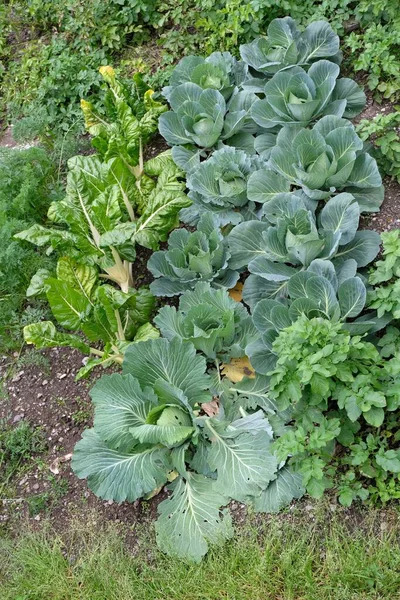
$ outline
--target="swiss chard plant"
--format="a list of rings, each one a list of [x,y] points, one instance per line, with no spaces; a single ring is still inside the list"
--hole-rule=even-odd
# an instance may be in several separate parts
[[[193,201],[192,206],[181,211],[181,218],[186,222],[192,224],[197,222],[201,214],[205,211],[212,212],[218,219],[219,225],[235,224],[254,217],[258,210],[259,205],[248,201],[247,186],[250,174],[259,169],[266,163],[256,155],[249,155],[242,150],[226,146],[214,152],[210,158],[199,165],[197,169],[187,175],[187,185],[190,191],[188,195]]]
[[[167,483],[172,494],[158,506],[159,517],[156,523],[157,542],[162,550],[185,559],[199,561],[207,551],[210,544],[219,544],[233,535],[229,513],[221,508],[232,499],[256,503],[256,510],[273,511],[303,493],[300,476],[278,463],[271,450],[274,432],[269,419],[277,413],[267,397],[264,381],[244,380],[241,384],[213,385],[213,379],[206,372],[206,360],[197,354],[192,344],[176,338],[169,342],[165,339],[151,340],[129,347],[125,355],[122,373],[104,377],[96,384],[91,393],[95,408],[94,427],[84,432],[82,439],[76,445],[71,466],[79,478],[87,478],[88,484],[95,494],[107,500],[130,501],[156,493]]]
[[[90,357],[77,374],[77,378],[87,375],[91,369],[99,365],[107,366],[114,362],[121,363],[125,349],[130,343],[159,336],[158,332],[149,322],[153,311],[155,299],[147,288],[130,288],[125,292],[100,281],[98,269],[94,266],[77,262],[69,257],[62,257],[58,261],[55,275],[42,268],[33,277],[27,292],[28,297],[47,298],[54,319],[62,327],[62,331],[58,330],[52,321],[43,321],[24,326],[24,339],[29,344],[34,344],[38,348],[65,346],[76,348]],[[84,332],[86,340],[75,333],[67,332]],[[102,348],[97,348],[100,341]]]
[[[232,288],[239,278],[239,272],[228,268],[228,260],[230,256],[223,236],[218,226],[218,219],[210,212],[203,214],[198,224],[197,230],[192,233],[183,228],[173,231],[169,237],[167,250],[154,252],[148,262],[148,268],[155,278],[150,287],[153,294],[157,296],[174,296],[194,288],[197,283],[201,281],[210,283],[215,288]]]
[[[48,213],[50,228],[36,224],[14,237],[47,248],[49,253],[55,251],[64,258],[59,262],[57,278],[39,272],[30,289],[40,286],[48,298],[54,317],[62,327],[71,330],[82,330],[91,342],[103,341],[104,349],[99,351],[90,350],[108,361],[113,357],[119,362],[128,341],[133,341],[139,326],[149,319],[153,302],[148,291],[134,289],[133,265],[135,261],[137,245],[157,250],[161,241],[166,241],[169,231],[179,223],[178,212],[192,203],[184,192],[185,186],[180,169],[175,164],[168,151],[143,163],[143,144],[156,129],[158,116],[163,106],[153,104],[150,92],[145,92],[143,103],[137,105],[138,117],[134,114],[121,85],[115,78],[111,68],[103,68],[103,74],[109,86],[109,113],[114,120],[108,123],[85,104],[85,115],[88,128],[94,136],[93,143],[99,151],[96,155],[73,157],[70,162],[65,199],[51,203]],[[41,347],[57,345],[63,335],[47,322],[31,325],[25,332],[25,340]],[[119,288],[98,285],[99,278],[107,280]],[[108,324],[108,334],[101,329]],[[152,327],[148,324],[148,330],[152,336]]]
[[[282,193],[264,204],[263,209],[264,213],[262,221],[248,221],[235,226],[226,239],[230,253],[229,265],[235,269],[242,269],[246,267],[251,274],[244,284],[243,297],[250,306],[263,297],[279,297],[285,295],[287,283],[295,273],[310,266],[315,259],[332,260],[335,265],[340,266],[345,263],[354,265],[354,271],[369,264],[379,253],[380,235],[373,231],[358,231],[360,211],[359,206],[351,194],[343,193],[331,198],[316,216],[315,211],[315,203],[302,194],[292,193]]]
[[[198,283],[194,290],[186,292],[181,296],[178,309],[167,305],[160,309],[154,321],[162,336],[170,340],[176,338],[186,341],[190,341],[196,349],[204,354],[208,360],[239,358],[245,356],[245,347],[259,335],[249,314],[244,306],[231,298],[226,289],[215,290],[205,283]]]

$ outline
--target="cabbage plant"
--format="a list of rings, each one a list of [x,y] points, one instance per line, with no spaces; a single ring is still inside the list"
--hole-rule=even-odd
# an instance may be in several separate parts
[[[249,199],[256,202],[261,202],[265,190],[271,199],[276,194],[287,192],[290,185],[292,189],[300,188],[310,198],[316,200],[326,200],[339,191],[351,193],[359,204],[361,212],[376,212],[383,200],[383,189],[381,177],[375,159],[363,150],[363,143],[356,133],[353,125],[345,119],[331,115],[321,118],[310,130],[293,126],[286,126],[281,129],[276,138],[276,145],[271,149],[268,162],[269,169],[261,170],[251,175],[248,184]]]
[[[274,404],[268,398],[264,379],[244,380],[239,386],[230,383],[225,391],[213,387],[213,378],[206,374],[206,360],[197,354],[193,345],[175,338],[171,342],[161,338],[130,346],[125,355],[122,373],[102,377],[91,391],[95,412],[93,428],[85,431],[80,441],[76,444],[72,460],[72,469],[79,478],[86,478],[91,491],[105,500],[130,501],[156,493],[168,482],[171,495],[158,506],[159,517],[156,523],[157,542],[161,550],[188,560],[200,561],[211,544],[220,544],[233,534],[229,512],[220,509],[232,499],[255,503],[257,510],[275,511],[303,493],[300,476],[279,465],[271,450],[273,429],[269,420],[277,416]]]
[[[326,60],[320,60],[312,65],[307,73],[302,67],[294,67],[275,74],[272,79],[267,82],[264,87],[265,99],[257,100],[252,107],[251,114],[256,123],[267,129],[279,126],[297,124],[305,127],[323,115],[335,115],[339,117],[352,118],[361,112],[365,105],[366,99],[364,93],[354,80],[344,78],[338,79],[340,71],[339,66]]]
[[[244,349],[248,343],[256,338],[258,334],[245,307],[231,298],[226,289],[212,289],[208,283],[198,283],[193,291],[187,291],[180,297],[179,308],[166,305],[160,309],[154,321],[162,336],[170,340],[177,338],[193,343],[196,349],[204,354],[207,359],[215,360],[219,357],[226,360],[232,357],[243,357],[245,353]]]
[[[334,322],[344,322],[346,330],[353,334],[363,334],[371,330],[379,329],[380,325],[376,318],[376,313],[371,313],[366,317],[358,317],[365,307],[366,299],[366,287],[362,279],[356,275],[350,260],[343,264],[341,268],[335,269],[333,262],[316,259],[307,269],[292,276],[287,283],[288,298],[279,300],[268,298],[261,299],[255,306],[252,312],[253,322],[261,336],[246,347],[246,353],[250,360],[252,365],[257,372],[264,375],[272,371],[275,367],[277,359],[273,345],[281,330],[287,328],[300,317],[328,319]]]
[[[169,100],[172,110],[162,114],[159,120],[159,131],[169,145],[173,147],[172,153],[176,164],[188,172],[198,168],[201,156],[207,156],[209,152],[217,147],[219,142],[224,141],[240,148],[243,144],[247,149],[254,141],[251,136],[260,129],[250,116],[251,105],[257,100],[257,96],[251,92],[237,90],[227,103],[224,97],[217,89],[203,89],[195,83],[183,83],[174,88],[169,95]]]
[[[247,154],[242,150],[230,147],[225,147],[214,152],[209,159],[201,163],[197,169],[187,175],[187,185],[190,191],[188,195],[194,201],[192,206],[181,211],[181,217],[186,222],[195,223],[204,211],[210,211],[217,217],[220,225],[231,223],[235,224],[247,219],[251,214],[253,219],[256,208],[254,203],[249,204],[247,193],[247,185],[250,174],[265,164],[259,157]]]
[[[222,287],[229,288],[233,287],[239,278],[239,274],[228,267],[229,253],[223,236],[220,231],[217,218],[211,213],[206,213],[201,217],[196,231],[192,233],[185,229],[178,229],[172,232],[169,237],[167,250],[153,253],[148,262],[147,267],[156,279],[150,286],[152,293],[157,296],[172,296],[181,294],[187,290],[193,289],[197,282],[202,281],[209,282],[214,287],[218,288]]]
[[[326,21],[314,21],[302,32],[298,29],[294,20],[290,17],[274,19],[267,28],[267,37],[260,37],[251,42],[240,47],[241,59],[254,70],[258,78],[250,79],[249,86],[255,91],[262,91],[262,78],[269,77],[280,71],[296,65],[301,66],[305,68],[320,59],[326,59],[338,64],[341,62],[341,53],[339,49],[339,37]],[[261,90],[259,85],[261,79]]]
[[[181,59],[173,71],[169,81],[169,85],[163,88],[162,93],[168,101],[172,92],[175,88],[184,83],[194,83],[204,89],[214,89],[219,91],[227,101],[235,89],[246,79],[248,66],[242,61],[238,61],[228,52],[214,52],[205,59],[199,56],[187,56]]]
[[[360,213],[359,207],[350,194],[342,193],[327,202],[317,217],[302,198],[294,194],[282,194],[265,206],[265,221],[250,221],[239,224],[230,233],[227,238],[230,254],[229,265],[236,270],[247,267],[251,275],[246,281],[243,291],[243,298],[251,307],[259,299],[264,296],[278,297],[286,294],[288,282],[299,269],[306,269],[316,258],[330,260],[339,265],[350,260],[356,269],[367,265],[378,255],[380,244],[380,235],[373,231],[357,231]]]

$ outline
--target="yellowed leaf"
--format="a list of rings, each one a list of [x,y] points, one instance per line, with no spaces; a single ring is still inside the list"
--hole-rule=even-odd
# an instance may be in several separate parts
[[[234,287],[229,290],[228,291],[229,294],[231,298],[237,302],[241,302],[242,298],[242,292],[244,284],[243,283],[239,281]]]
[[[244,377],[255,378],[255,372],[249,360],[246,356],[241,358],[232,358],[229,364],[223,364],[221,369],[221,373],[230,379],[234,383],[240,382]]]

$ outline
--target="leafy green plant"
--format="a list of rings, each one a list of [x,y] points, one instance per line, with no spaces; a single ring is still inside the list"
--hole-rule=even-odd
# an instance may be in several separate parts
[[[12,239],[14,234],[33,223],[41,223],[50,201],[60,196],[60,188],[57,183],[56,169],[47,153],[41,148],[34,147],[26,149],[0,149],[0,332],[2,348],[12,350],[21,345],[21,325],[32,316],[35,311],[44,314],[40,302],[34,302],[26,307],[25,292],[30,279],[38,268],[51,268],[54,263],[53,259],[46,257],[44,253],[35,251],[27,244],[22,245]]]
[[[177,229],[171,233],[168,242],[168,250],[153,253],[148,262],[148,268],[156,279],[150,286],[152,293],[157,296],[174,296],[194,288],[199,281],[209,282],[214,288],[232,288],[239,278],[238,272],[228,268],[228,260],[230,256],[223,237],[218,226],[218,220],[212,213],[205,213],[201,218],[195,232],[191,233],[185,229]]]
[[[156,523],[157,541],[163,551],[198,562],[207,551],[210,544],[218,544],[233,535],[229,513],[220,510],[232,497],[246,502],[251,498],[261,498],[272,480],[286,475],[287,470],[279,471],[276,459],[271,452],[272,428],[263,410],[247,413],[248,409],[268,401],[259,393],[258,401],[236,393],[237,401],[234,405],[229,394],[213,395],[211,378],[205,373],[206,365],[205,359],[197,355],[193,344],[178,340],[157,339],[130,346],[125,355],[123,373],[102,378],[91,392],[95,407],[94,428],[85,432],[81,441],[76,445],[71,466],[79,478],[87,478],[90,488],[101,498],[132,501],[153,492],[172,480],[172,495],[159,505],[159,518]],[[303,493],[298,478],[291,473],[286,501]],[[276,483],[272,491],[273,501],[279,505],[282,500]]]
[[[247,187],[250,174],[264,165],[264,161],[253,155],[249,155],[244,151],[229,147],[224,147],[219,150],[215,151],[209,159],[201,163],[192,171],[187,174],[187,185],[190,191],[189,196],[193,202],[192,206],[181,211],[180,215],[184,222],[192,224],[197,223],[199,217],[204,211],[211,212],[217,218],[219,225],[235,224],[253,217],[257,207],[254,203],[249,203],[247,192]]]
[[[381,236],[383,245],[383,259],[378,261],[370,273],[369,278],[370,283],[374,286],[369,293],[369,306],[376,309],[379,316],[382,316],[388,313],[392,315],[395,320],[400,318],[400,248],[400,229],[387,232],[383,232]],[[374,285],[383,283],[385,285]]]
[[[237,87],[241,85],[247,76],[247,66],[243,61],[238,61],[228,52],[214,52],[205,59],[199,56],[187,56],[180,60],[171,75],[168,86],[163,88],[163,94],[169,101],[171,94],[175,88],[184,83],[193,83],[200,86],[203,89],[213,89],[217,90],[228,100]]]
[[[366,287],[360,277],[355,276],[355,266],[352,259],[344,262],[336,274],[333,264],[329,261],[317,259],[312,262],[307,270],[299,272],[291,277],[286,284],[289,300],[283,299],[281,301],[268,298],[263,299],[256,303],[253,310],[253,323],[263,337],[247,345],[246,352],[257,372],[267,374],[274,366],[277,359],[273,344],[282,329],[289,327],[298,319],[304,316],[308,318],[321,317],[334,323],[339,322],[346,323],[345,327],[353,334],[362,334],[370,330],[376,330],[382,325],[375,318],[376,314],[371,312],[367,318],[363,316],[353,321],[363,311],[366,301]]]
[[[148,323],[154,307],[154,299],[150,292],[144,288],[138,290],[129,288],[125,293],[109,285],[100,283],[97,269],[89,265],[85,265],[67,257],[63,257],[58,260],[56,277],[52,277],[48,271],[42,270],[35,275],[27,292],[28,297],[37,296],[46,297],[54,318],[64,330],[82,331],[91,343],[102,342],[103,350],[90,346],[78,335],[58,331],[53,322],[47,320],[24,326],[24,337],[26,342],[40,348],[63,346],[74,347],[89,355],[97,357],[88,360],[83,368],[77,373],[77,378],[84,376],[93,368],[99,365],[107,366],[113,362],[121,363],[124,351],[130,342],[158,336],[158,332]]]
[[[366,71],[369,90],[373,90],[375,97],[379,100],[383,98],[397,99],[399,95],[400,83],[399,75],[400,55],[400,21],[397,8],[390,0],[376,0],[372,2],[361,0],[355,7],[356,17],[361,26],[360,30],[352,32],[344,41],[351,53],[351,62],[355,71]]]
[[[177,164],[187,171],[193,170],[198,162],[200,156],[215,148],[220,140],[225,141],[231,145],[241,145],[244,139],[240,136],[237,140],[233,137],[239,133],[253,133],[257,131],[258,127],[250,117],[251,105],[258,99],[254,93],[246,91],[238,91],[230,100],[228,105],[223,95],[217,90],[212,88],[204,89],[195,83],[183,83],[174,88],[169,95],[169,100],[172,110],[161,115],[159,122],[159,130],[161,134],[172,148],[173,157]],[[248,140],[246,136],[244,143],[248,146]]]
[[[273,343],[273,348],[278,356],[276,367],[270,372],[271,382],[270,394],[280,409],[294,408],[293,419],[295,424],[275,442],[275,449],[278,459],[283,460],[292,455],[289,463],[303,475],[303,484],[311,495],[320,497],[327,487],[332,487],[335,471],[329,467],[334,455],[335,441],[351,447],[354,442],[354,435],[365,422],[377,430],[393,412],[394,420],[400,405],[399,387],[395,375],[398,362],[397,357],[385,362],[374,345],[347,331],[347,326],[323,319],[303,316],[292,325],[282,330]],[[354,455],[350,450],[349,461],[355,460]],[[358,496],[365,499],[365,494],[359,491]],[[393,458],[391,451],[387,458]]]
[[[352,118],[362,111],[365,104],[365,95],[359,86],[353,80],[345,78],[338,79],[340,69],[338,65],[326,60],[320,60],[311,66],[307,73],[302,67],[295,67],[278,72],[264,85],[263,92],[266,98],[256,101],[252,107],[251,114],[256,123],[262,127],[268,129],[289,124],[294,124],[304,127],[324,115],[335,115],[339,117]]]
[[[144,105],[138,104],[136,116],[126,100],[126,91],[115,77],[113,70],[108,67],[101,70],[111,92],[106,99],[113,104],[109,109],[110,123],[100,119],[89,103],[83,103],[87,125],[94,136],[93,143],[100,150],[97,155],[73,157],[69,162],[66,197],[50,206],[48,216],[54,225],[50,229],[37,224],[14,237],[65,254],[58,262],[56,278],[42,268],[33,279],[28,292],[29,296],[46,294],[54,317],[63,328],[74,331],[81,329],[91,342],[103,341],[103,350],[91,348],[79,337],[57,331],[53,323],[47,321],[30,325],[25,328],[25,340],[41,347],[63,345],[70,345],[101,357],[89,362],[79,375],[87,373],[89,369],[99,363],[108,364],[113,360],[119,362],[128,341],[155,336],[154,329],[147,322],[150,316],[154,301],[147,290],[134,290],[133,265],[136,255],[136,244],[155,249],[167,238],[168,232],[178,223],[178,211],[191,203],[185,194],[181,174],[168,152],[143,163],[143,145],[157,128],[157,117],[165,107],[152,101],[150,90],[145,92]],[[99,285],[99,278],[106,278],[119,286],[120,290],[108,285]]]
[[[209,284],[201,283],[196,285],[194,291],[185,292],[180,299],[178,309],[171,306],[165,306],[160,309],[154,320],[163,337],[169,340],[176,338],[190,342],[210,360],[214,360],[218,357],[224,360],[234,357],[244,357],[246,344],[259,335],[247,311],[243,305],[233,300],[225,289],[215,290],[211,288]]]
[[[283,192],[263,206],[265,221],[247,221],[236,226],[226,238],[230,254],[229,266],[234,269],[247,268],[251,274],[244,284],[243,299],[252,307],[262,297],[279,297],[285,295],[289,281],[298,271],[302,271],[313,264],[321,266],[323,276],[334,268],[327,261],[332,260],[335,265],[340,268],[347,264],[351,276],[355,275],[357,268],[366,266],[378,255],[380,244],[380,235],[372,231],[357,231],[359,220],[359,207],[351,194],[342,193],[330,199],[316,217],[308,202],[300,195]],[[336,282],[335,271],[329,278]]]
[[[270,152],[269,165],[273,172],[281,176],[277,183],[281,186],[275,192],[287,192],[289,184],[301,188],[303,192],[311,198],[317,200],[328,199],[336,191],[345,191],[351,193],[359,203],[361,212],[377,212],[383,199],[383,186],[375,159],[363,150],[363,143],[357,135],[353,125],[348,121],[335,116],[324,116],[310,130],[287,126],[282,128],[276,139],[276,144]],[[272,177],[276,181],[276,175],[261,171],[259,177],[266,188]]]
[[[357,130],[362,140],[370,139],[376,148],[372,152],[376,158],[380,168],[383,173],[395,178],[400,182],[400,137],[399,133],[400,123],[400,106],[396,106],[396,111],[386,114],[378,114],[372,120],[365,119],[361,120],[357,127]]]
[[[341,54],[339,48],[339,38],[326,21],[317,21],[312,23],[301,33],[297,28],[295,21],[290,16],[280,19],[274,19],[269,25],[266,38],[261,37],[248,44],[241,46],[240,53],[242,58],[256,73],[260,73],[264,76],[270,77],[279,71],[295,65],[310,65],[321,58],[330,60],[336,63],[341,63]]]

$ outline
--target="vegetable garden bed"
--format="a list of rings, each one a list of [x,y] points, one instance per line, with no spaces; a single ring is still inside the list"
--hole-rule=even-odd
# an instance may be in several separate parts
[[[176,69],[164,94],[172,107],[170,111],[136,80],[139,96],[129,96],[109,66],[100,69],[108,87],[108,122],[87,102],[81,103],[97,155],[70,159],[66,200],[54,202],[49,209],[50,228],[35,224],[15,237],[61,253],[55,274],[43,269],[33,278],[27,295],[47,298],[60,329],[51,320],[27,325],[24,339],[40,347],[73,346],[23,354],[6,388],[1,417],[15,424],[27,422],[42,429],[43,445],[33,450],[35,466],[6,489],[4,520],[17,528],[19,514],[40,521],[42,509],[47,510],[60,529],[67,528],[70,517],[96,507],[106,518],[132,525],[159,513],[156,529],[161,549],[198,562],[211,544],[232,536],[230,518],[221,508],[233,499],[239,521],[248,503],[260,512],[276,512],[306,492],[320,498],[325,490],[345,506],[370,495],[382,502],[399,497],[397,345],[397,330],[386,326],[398,317],[395,295],[384,297],[390,286],[366,290],[367,284],[389,282],[397,275],[397,263],[381,262],[371,276],[365,269],[378,256],[381,232],[399,228],[399,184],[387,180],[385,202],[377,166],[350,123],[364,105],[363,93],[353,80],[339,78],[339,41],[327,25],[314,24],[301,37],[290,20],[273,21],[269,37],[288,34],[297,57],[272,59],[270,47],[257,41],[242,47],[243,64],[219,53],[208,59],[185,59]],[[154,155],[145,160],[144,146],[158,126],[173,151]],[[385,255],[396,254],[396,238],[385,237]],[[318,55],[313,45],[322,33],[325,41]],[[5,377],[11,361],[4,356],[0,373]],[[88,389],[95,405],[94,429],[84,431],[94,416]],[[99,381],[97,366],[110,372]],[[375,346],[363,337],[384,330],[373,339]],[[105,502],[94,497],[83,478]],[[188,226],[178,228],[178,214]],[[80,350],[91,357],[82,362]]]

